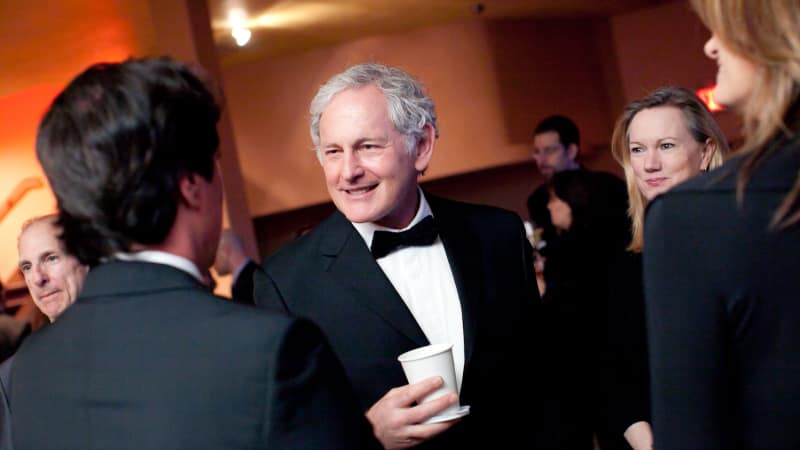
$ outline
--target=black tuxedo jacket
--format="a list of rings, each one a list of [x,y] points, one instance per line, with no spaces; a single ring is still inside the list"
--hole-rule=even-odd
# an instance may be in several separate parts
[[[644,278],[651,376],[655,449],[799,449],[800,445],[800,269],[800,224],[780,230],[768,229],[775,210],[795,183],[800,172],[800,137],[793,142],[778,147],[756,169],[745,190],[741,206],[736,201],[736,177],[742,160],[733,159],[717,170],[677,186],[651,203],[645,220]]]
[[[231,296],[233,301],[241,304],[250,305],[254,305],[253,290],[253,282],[254,272],[258,269],[259,265],[252,260],[248,260],[245,265],[239,273],[237,277],[233,280],[231,288]]]
[[[165,265],[140,262],[107,262],[91,269],[78,299],[55,323],[31,335],[16,354],[12,368],[11,403],[14,449],[280,449],[361,448],[376,443],[341,368],[319,330],[313,324],[235,304],[213,296],[189,274]]]
[[[502,449],[512,444],[525,449],[535,436],[534,418],[542,405],[537,395],[539,366],[536,332],[538,296],[531,258],[531,250],[517,214],[491,207],[463,204],[426,195],[436,221],[455,280],[461,304],[465,346],[465,367],[460,398],[461,405],[471,405],[471,413],[449,430],[429,443],[430,448],[472,448],[483,443]],[[264,263],[264,271],[256,273],[255,286],[256,304],[311,319],[321,327],[344,366],[365,411],[391,389],[408,383],[396,358],[403,352],[429,343],[407,307],[373,258],[363,239],[341,213],[336,212],[311,232],[281,249]],[[534,372],[525,370],[533,362]]]

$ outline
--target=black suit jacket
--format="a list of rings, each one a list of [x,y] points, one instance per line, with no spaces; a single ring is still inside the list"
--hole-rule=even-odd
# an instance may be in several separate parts
[[[237,305],[213,296],[189,274],[165,265],[140,262],[107,262],[90,270],[78,299],[55,323],[31,335],[15,356],[12,372],[11,406],[15,449],[231,449],[258,448],[281,449],[357,448],[369,446],[372,435],[340,366],[320,332],[312,323]]]
[[[734,159],[713,172],[683,184],[656,199],[649,207],[645,224],[644,276],[650,358],[655,449],[765,449],[776,450],[800,448],[800,264],[800,226],[796,224],[784,230],[768,230],[772,215],[800,174],[800,141],[785,145],[758,166],[746,189],[741,208],[736,202],[736,174],[742,160]]]
[[[455,280],[461,304],[465,345],[465,367],[460,398],[461,404],[471,406],[471,413],[447,432],[429,443],[430,448],[472,448],[483,445],[505,448],[514,444],[524,449],[534,439],[537,411],[543,406],[536,392],[541,386],[536,381],[540,368],[536,343],[538,293],[532,269],[531,252],[520,220],[517,214],[491,207],[463,204],[426,195],[436,220]],[[426,337],[400,297],[371,255],[363,239],[341,213],[336,212],[310,233],[283,248],[265,262],[264,271],[257,274],[255,282],[256,304],[308,318],[320,325],[343,364],[365,411],[392,388],[408,384],[396,357],[405,351],[428,344]],[[532,362],[535,370],[527,371],[523,368]]]
[[[13,356],[4,361],[0,366],[0,450],[12,450],[12,441],[11,414],[8,394],[10,387],[10,373]]]
[[[231,288],[231,296],[233,301],[241,304],[252,305],[254,304],[253,291],[253,282],[254,272],[258,269],[259,265],[252,260],[248,260],[238,275],[233,281]]]

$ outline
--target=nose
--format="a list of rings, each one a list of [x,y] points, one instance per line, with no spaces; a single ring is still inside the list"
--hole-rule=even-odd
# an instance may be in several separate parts
[[[553,210],[555,209],[556,205],[555,205],[557,200],[551,195],[551,197],[549,198],[547,203],[546,206],[551,215],[553,214]]]
[[[645,156],[644,168],[648,172],[653,172],[657,171],[661,169],[660,155],[658,151],[648,151]]]
[[[49,280],[49,276],[46,269],[43,268],[42,265],[38,265],[33,271],[32,269],[33,283],[37,286],[43,286],[47,284]]]
[[[704,45],[704,52],[707,57],[716,61],[718,53],[718,41],[716,36],[713,33],[708,40]]]
[[[541,152],[534,152],[533,154],[532,152],[532,157],[535,162],[537,166],[537,167],[541,167],[542,159],[543,159],[542,156]]]
[[[350,151],[345,151],[343,157],[343,163],[342,174],[345,180],[349,182],[354,181],[365,173],[361,164],[360,158],[356,152]]]

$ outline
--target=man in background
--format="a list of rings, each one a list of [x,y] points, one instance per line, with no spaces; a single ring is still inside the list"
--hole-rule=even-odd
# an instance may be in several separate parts
[[[53,214],[31,219],[24,223],[18,239],[19,267],[35,305],[52,322],[76,301],[89,267],[82,264],[73,256],[67,253],[59,237],[61,231],[56,222],[57,216]]]
[[[51,214],[30,219],[23,224],[18,240],[19,267],[35,305],[51,322],[55,321],[76,299],[88,270],[88,266],[83,265],[74,256],[67,254],[59,237],[61,230],[56,223],[57,215]],[[0,364],[0,450],[12,449],[12,430],[9,394],[11,390],[11,368],[13,364],[13,356]]]
[[[537,249],[541,246],[539,253],[546,257],[549,250],[557,246],[557,232],[554,226],[547,206],[549,198],[547,183],[555,173],[567,170],[576,170],[582,168],[578,162],[578,157],[580,150],[580,136],[578,128],[572,120],[562,115],[552,115],[539,122],[535,128],[533,134],[532,156],[540,173],[545,181],[528,196],[527,204],[529,215],[536,236],[542,244],[537,243]]]
[[[222,223],[222,184],[217,161],[219,141],[216,126],[220,110],[213,95],[194,70],[167,58],[146,58],[94,65],[78,76],[58,95],[43,118],[37,135],[36,153],[56,196],[65,249],[91,268],[75,303],[57,321],[30,336],[15,356],[11,400],[14,446],[17,450],[55,448],[107,449],[294,448],[337,449],[365,448],[376,445],[352,395],[352,389],[322,334],[313,324],[219,300],[209,292],[201,272],[213,264]]]

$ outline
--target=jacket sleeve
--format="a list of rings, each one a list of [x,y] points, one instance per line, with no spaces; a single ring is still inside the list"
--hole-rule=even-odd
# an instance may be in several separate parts
[[[381,448],[378,442],[374,437],[370,425],[359,406],[353,390],[340,363],[336,358],[321,331],[309,321],[298,319],[291,324],[278,345],[276,363],[270,378],[274,389],[269,390],[271,396],[268,400],[264,430],[266,447],[272,449],[311,449],[334,450]]]
[[[257,266],[253,272],[253,293],[255,305],[270,310],[285,313],[290,313],[286,305],[277,285],[267,272],[263,266]]]
[[[649,207],[645,223],[644,278],[652,400],[652,414],[655,442],[653,447],[664,449],[709,449],[738,448],[740,443],[734,441],[738,430],[736,394],[732,388],[734,363],[728,334],[731,327],[724,302],[714,290],[715,278],[714,268],[720,264],[720,249],[729,244],[715,244],[719,231],[714,229],[712,220],[697,221],[697,217],[708,217],[707,204],[689,194],[679,195],[668,193],[655,200]]]

